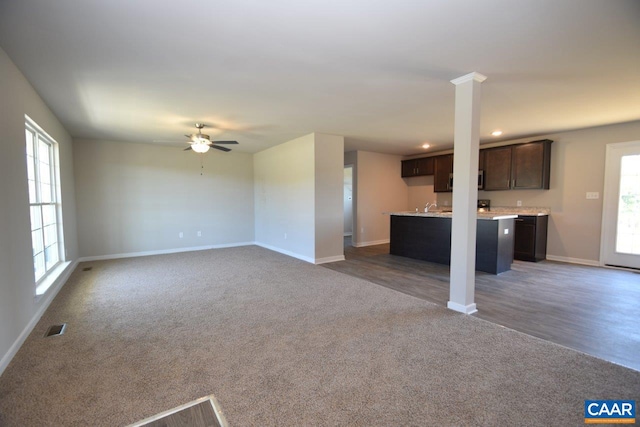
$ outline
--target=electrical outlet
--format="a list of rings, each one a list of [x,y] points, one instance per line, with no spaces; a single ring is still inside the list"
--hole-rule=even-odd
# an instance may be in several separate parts
[[[201,237],[202,236],[202,232],[201,231],[197,231],[197,237]]]
[[[599,192],[586,192],[586,199],[599,199]]]
[[[522,205],[522,201],[520,200],[518,200],[516,204],[517,204],[517,207],[521,207]]]
[[[504,234],[507,235],[509,234],[509,229],[507,228],[505,229],[504,230]]]
[[[364,227],[361,227],[361,233],[364,233]]]
[[[182,239],[183,237],[183,232],[179,232],[179,238]]]
[[[284,233],[284,238],[286,241],[287,237],[287,233]]]

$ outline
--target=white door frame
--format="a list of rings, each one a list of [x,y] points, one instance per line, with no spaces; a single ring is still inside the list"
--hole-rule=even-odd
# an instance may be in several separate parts
[[[355,246],[356,228],[356,182],[355,169],[355,165],[350,163],[344,165],[344,169],[351,168],[352,188],[351,211],[351,229],[352,227],[351,242],[352,246]]]
[[[607,265],[607,257],[609,253],[615,253],[616,227],[617,229],[616,221],[618,210],[620,167],[620,163],[615,160],[626,151],[635,148],[640,150],[640,141],[631,141],[627,142],[606,144],[605,168],[601,233],[600,258],[600,265],[603,266]]]

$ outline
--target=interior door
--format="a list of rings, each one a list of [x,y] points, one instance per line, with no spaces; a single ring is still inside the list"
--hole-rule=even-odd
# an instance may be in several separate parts
[[[640,140],[625,143],[611,144],[607,145],[606,156],[604,202],[603,215],[602,258],[605,265],[619,266],[640,269]]]

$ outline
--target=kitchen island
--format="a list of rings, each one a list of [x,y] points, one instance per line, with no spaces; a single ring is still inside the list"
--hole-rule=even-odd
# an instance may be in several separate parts
[[[391,214],[390,254],[443,264],[450,265],[451,247],[451,234],[452,212],[439,212],[395,212]],[[517,215],[499,213],[479,212],[477,219],[476,259],[476,270],[494,274],[498,274],[509,270],[513,261],[514,243],[514,219]]]

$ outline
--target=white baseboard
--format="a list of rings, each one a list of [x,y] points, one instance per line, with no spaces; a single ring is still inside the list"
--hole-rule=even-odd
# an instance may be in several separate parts
[[[34,328],[53,300],[75,269],[79,261],[78,259],[70,264],[56,280],[52,286],[42,295],[33,298],[35,302],[40,302],[40,306],[24,329],[0,361],[0,376],[2,374]]]
[[[344,255],[338,255],[340,256],[326,257],[322,258],[318,258],[315,260],[315,264],[319,265],[320,264],[335,262],[340,261],[344,261],[345,259]]]
[[[596,260],[591,260],[575,258],[558,256],[552,255],[547,254],[546,259],[552,261],[564,262],[568,263],[584,265],[593,266],[601,266],[600,262]]]
[[[105,255],[81,257],[78,261],[81,262],[101,260],[107,260],[114,259],[156,255],[176,253],[197,251],[215,249],[235,247],[254,245],[256,242],[239,242],[239,243],[212,245],[193,247],[177,248],[161,250],[136,252],[125,253]]]
[[[355,248],[356,247],[363,247],[377,245],[390,243],[390,239],[384,239],[382,240],[354,243]]]
[[[315,259],[307,256],[296,253],[273,246],[258,242],[252,243],[261,247],[295,258],[314,264],[320,264],[341,261],[345,261],[344,255],[340,255],[336,256],[320,258]]]
[[[315,259],[304,255],[299,254],[273,246],[259,242],[255,242],[254,244],[261,247],[295,258],[314,264],[315,264]]]
[[[464,305],[460,304],[450,301],[448,301],[447,306],[449,309],[460,312],[466,314],[472,314],[477,312],[478,311],[475,303],[467,305]]]

